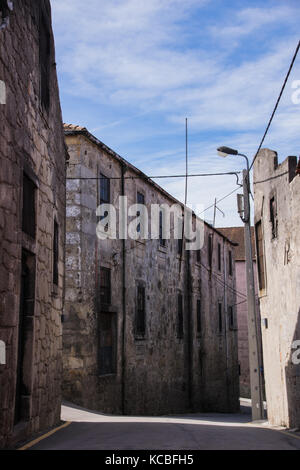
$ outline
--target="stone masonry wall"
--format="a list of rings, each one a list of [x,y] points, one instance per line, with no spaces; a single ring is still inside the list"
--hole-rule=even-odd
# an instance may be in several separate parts
[[[6,364],[0,364],[0,447],[14,446],[16,442],[58,423],[60,419],[62,352],[62,336],[61,317],[63,306],[64,272],[65,202],[65,171],[66,155],[56,73],[53,37],[51,29],[50,3],[46,1],[30,0],[15,0],[9,26],[0,32],[0,80],[6,84],[6,104],[0,104],[0,340],[6,344]],[[39,30],[41,10],[49,29],[50,52],[49,61],[49,109],[45,108],[41,102],[39,50]],[[23,187],[23,171],[35,186],[35,205],[36,215],[35,238],[22,231]],[[55,217],[59,227],[58,254],[58,285],[53,285],[53,234]],[[22,267],[22,251],[32,260],[31,268],[35,275],[35,281],[26,277],[28,265]],[[20,377],[20,409],[17,419],[15,412],[17,381]],[[22,274],[27,279],[24,289],[23,315],[20,315]],[[17,356],[22,344],[22,355]],[[33,290],[29,297],[28,289]]]
[[[259,153],[254,165],[255,224],[261,221],[262,229],[264,265],[265,271],[265,288],[259,290],[261,315],[266,394],[269,421],[273,424],[286,426],[294,428],[300,426],[300,365],[292,360],[297,348],[292,349],[294,341],[300,340],[300,247],[299,243],[300,221],[299,215],[300,193],[300,178],[295,173],[297,162],[297,157],[289,157],[278,165],[277,153],[268,149],[263,149]],[[272,197],[275,202],[274,218],[275,234],[272,230],[272,222],[270,206]]]
[[[63,330],[64,346],[64,369],[63,392],[64,398],[82,406],[110,413],[141,414],[147,415],[182,412],[190,410],[236,411],[239,405],[238,395],[237,331],[235,327],[229,328],[228,306],[236,304],[234,267],[232,276],[228,276],[228,266],[224,269],[230,249],[234,256],[234,247],[216,231],[205,224],[205,239],[199,263],[195,252],[191,251],[189,259],[184,253],[180,271],[180,257],[177,253],[177,240],[168,240],[165,248],[161,247],[158,240],[125,240],[125,265],[121,240],[99,240],[96,236],[96,208],[99,204],[99,180],[86,178],[97,178],[101,173],[110,178],[119,178],[110,180],[110,201],[117,209],[122,191],[121,166],[126,165],[124,193],[128,198],[128,207],[136,202],[137,192],[143,193],[148,209],[152,203],[172,205],[175,201],[165,192],[142,177],[136,178],[138,171],[105,146],[99,143],[84,131],[72,132],[72,126],[66,126],[66,139],[70,156],[68,175],[67,186],[66,298]],[[99,375],[99,316],[104,309],[117,317],[117,328],[115,340],[117,349],[115,374]],[[137,339],[134,333],[136,304],[136,291],[137,281],[145,285],[146,303],[146,333],[144,339]],[[111,304],[105,307],[99,303],[99,267],[110,268],[112,277],[111,288]],[[177,295],[179,291],[183,294],[184,338],[177,338]],[[213,270],[208,269],[208,234],[214,235]],[[201,300],[202,333],[197,335],[196,324],[196,310],[197,300]],[[218,302],[222,303],[223,331],[218,334]],[[222,246],[222,269],[217,271],[217,242]],[[125,287],[125,313],[123,309],[123,287]],[[125,266],[125,286],[123,286],[123,266]]]

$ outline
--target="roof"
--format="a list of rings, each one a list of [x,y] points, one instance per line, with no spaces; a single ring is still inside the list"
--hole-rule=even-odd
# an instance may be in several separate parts
[[[126,160],[94,136],[88,131],[86,127],[82,127],[77,125],[63,123],[65,135],[83,135],[96,145],[123,164],[138,175],[143,179],[153,186],[163,194],[167,197],[172,200],[177,204],[184,205],[160,186],[156,183],[144,173]],[[223,233],[218,229],[209,224],[205,221],[203,221],[206,225],[217,233],[225,239],[232,245],[237,245],[234,241],[227,237],[225,233]]]
[[[218,230],[224,235],[232,241],[236,243],[238,245],[235,250],[235,260],[238,261],[245,261],[245,250],[244,231],[244,227],[228,227],[224,228],[219,228]],[[253,259],[255,259],[255,244],[254,229],[252,226],[251,228],[252,247],[253,253]]]

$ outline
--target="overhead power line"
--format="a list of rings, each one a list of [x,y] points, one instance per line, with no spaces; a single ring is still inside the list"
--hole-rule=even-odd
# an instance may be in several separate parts
[[[166,175],[144,176],[130,176],[124,177],[124,179],[134,180],[135,179],[158,179],[179,178],[202,177],[217,176],[232,175],[236,175],[242,173],[239,171],[234,172],[211,173],[192,174],[186,175],[187,174],[173,175]],[[122,177],[112,177],[100,176],[98,177],[68,177],[65,179],[70,180],[99,180],[103,179],[108,180],[106,179],[113,180],[118,180],[122,179]]]
[[[260,143],[257,151],[254,157],[249,170],[250,171],[253,166],[254,163],[261,148],[269,129],[276,111],[280,101],[282,95],[289,77],[290,73],[292,69],[300,47],[300,41],[299,41],[295,52],[291,63],[283,84],[279,95],[274,108],[270,119],[262,139]]]

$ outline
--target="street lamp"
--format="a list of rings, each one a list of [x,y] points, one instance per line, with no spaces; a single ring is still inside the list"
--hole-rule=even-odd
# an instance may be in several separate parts
[[[247,300],[248,312],[248,331],[249,353],[250,380],[251,386],[252,416],[252,420],[262,420],[264,416],[262,386],[259,350],[258,330],[257,326],[256,305],[253,264],[253,258],[251,238],[250,209],[250,200],[249,196],[250,192],[249,175],[249,161],[246,155],[239,153],[237,150],[224,146],[217,149],[219,155],[223,157],[230,155],[241,156],[246,159],[247,166],[247,170],[243,170],[243,218],[241,215],[241,210],[239,207],[239,212],[244,224],[245,251],[246,257]]]

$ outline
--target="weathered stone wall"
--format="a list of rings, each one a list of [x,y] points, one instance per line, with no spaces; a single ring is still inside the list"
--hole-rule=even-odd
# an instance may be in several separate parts
[[[227,263],[229,248],[234,254],[234,247],[216,231],[205,224],[205,242],[201,252],[201,262],[197,262],[196,252],[185,253],[180,266],[180,257],[177,253],[177,240],[168,240],[165,248],[161,247],[158,240],[126,240],[123,251],[122,240],[99,240],[96,236],[97,220],[95,210],[99,203],[99,180],[86,178],[98,178],[101,172],[110,179],[110,191],[111,203],[118,207],[119,197],[122,193],[122,165],[126,165],[124,193],[128,198],[128,207],[136,202],[137,190],[144,195],[146,205],[166,203],[171,206],[175,201],[158,186],[149,182],[133,167],[81,128],[66,125],[66,139],[70,156],[68,175],[67,186],[66,300],[63,329],[64,347],[64,370],[63,397],[80,405],[110,413],[145,414],[157,414],[197,410],[234,411],[238,409],[237,329],[228,327],[227,306],[236,304],[235,287],[235,276],[228,276],[228,267],[224,270],[223,254]],[[110,268],[112,277],[112,304],[105,308],[117,316],[117,365],[115,374],[99,375],[98,350],[98,318],[103,308],[99,301],[99,266]],[[146,334],[144,339],[136,339],[134,333],[134,320],[136,308],[136,281],[142,282],[146,290]],[[184,334],[183,339],[177,338],[177,294],[180,290],[183,296]],[[196,299],[202,299],[202,334],[197,336],[196,325]],[[213,271],[209,270],[207,248],[209,232],[214,236]],[[222,302],[223,328],[222,333],[218,334],[218,302]],[[222,245],[222,271],[217,271],[217,242]],[[123,269],[125,265],[125,286],[123,283]]]
[[[255,223],[261,220],[263,237],[263,247],[266,287],[259,291],[262,326],[263,349],[268,417],[272,424],[293,427],[300,427],[300,365],[292,362],[292,356],[296,350],[292,348],[293,341],[300,339],[300,246],[299,242],[300,220],[299,215],[300,193],[300,179],[295,173],[297,162],[297,157],[289,157],[278,166],[276,152],[263,148],[255,161],[254,169]],[[277,231],[275,238],[272,233],[272,224],[270,215],[270,200],[274,197],[277,213],[276,217]]]
[[[51,28],[50,3],[36,0],[15,0],[9,26],[0,32],[0,80],[6,84],[6,104],[0,104],[0,339],[6,344],[6,365],[0,365],[0,447],[9,446],[59,422],[60,414],[62,355],[62,337],[61,316],[63,307],[65,210],[65,169],[66,155],[55,65],[54,43]],[[39,17],[41,7],[50,29],[49,110],[45,109],[41,103],[39,49]],[[23,171],[36,184],[35,197],[36,219],[35,239],[22,231],[23,186]],[[29,306],[23,319],[23,328],[20,324],[22,249],[32,257],[35,272],[35,287],[32,296],[34,300],[26,299]],[[59,227],[58,287],[53,284],[53,241],[54,217]],[[17,379],[21,375],[20,416],[14,420]],[[24,341],[22,358],[20,357],[21,370],[18,375],[18,336]],[[24,295],[28,297],[26,283]],[[30,290],[34,284],[30,279]]]

